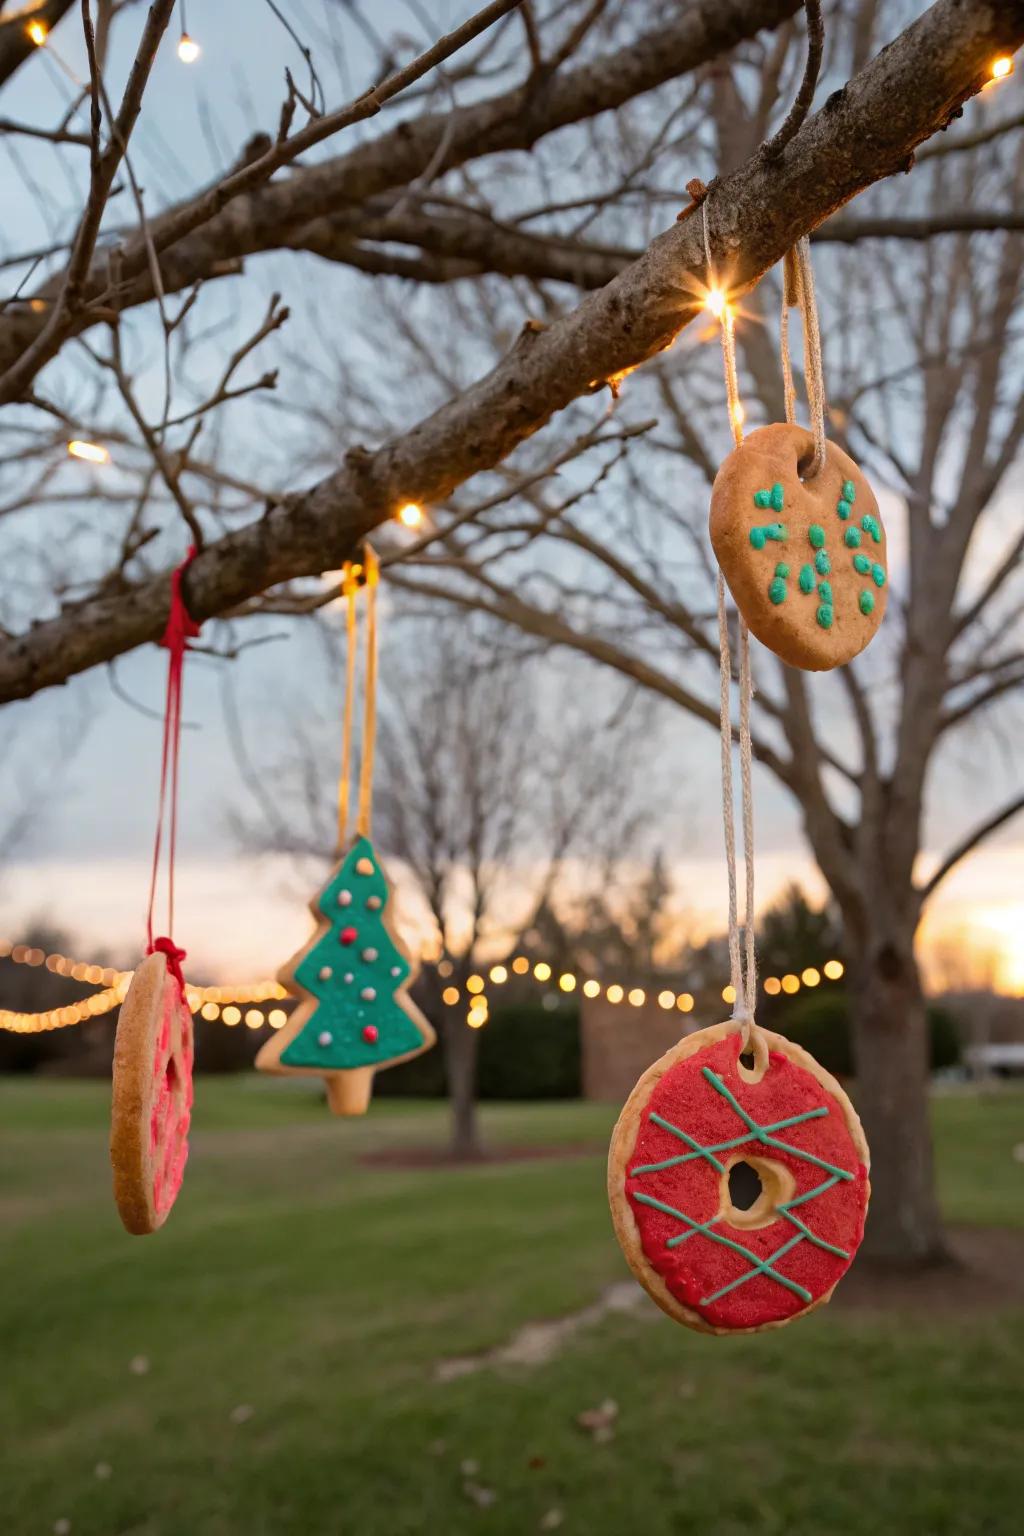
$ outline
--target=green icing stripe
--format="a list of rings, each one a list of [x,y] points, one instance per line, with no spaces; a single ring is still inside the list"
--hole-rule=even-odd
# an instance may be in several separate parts
[[[700,1233],[713,1241],[729,1248],[751,1261],[755,1268],[748,1274],[740,1277],[740,1282],[759,1273],[767,1274],[808,1303],[813,1299],[806,1289],[770,1267],[777,1254],[762,1261],[756,1253],[720,1233],[711,1230],[711,1222],[700,1223],[662,1201],[638,1191],[633,1197],[638,1201],[686,1223],[692,1232],[681,1234],[668,1240],[668,1246],[676,1246],[688,1236]],[[786,1252],[802,1239],[799,1233],[778,1252]],[[702,1299],[700,1305],[706,1305],[724,1292],[720,1292],[711,1297]]]
[[[649,1117],[651,1121],[681,1140],[693,1150],[653,1164],[643,1165],[631,1170],[630,1177],[658,1171],[702,1158],[711,1163],[718,1172],[724,1172],[724,1165],[717,1160],[715,1154],[724,1151],[730,1151],[748,1143],[753,1137],[753,1132],[704,1148],[684,1131],[653,1111]],[[763,1127],[764,1133],[769,1134],[827,1115],[827,1108],[820,1107],[813,1110],[804,1112]]]
[[[785,526],[780,522],[770,524],[752,526],[749,531],[750,544],[758,550],[764,549],[766,541],[771,540],[778,542],[784,542],[787,536]]]

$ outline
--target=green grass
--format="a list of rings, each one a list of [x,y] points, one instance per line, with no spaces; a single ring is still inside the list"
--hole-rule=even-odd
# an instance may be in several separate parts
[[[563,1531],[598,1536],[817,1536],[817,1532],[1009,1536],[1023,1528],[1020,1425],[1024,1404],[1024,1314],[1004,1311],[958,1318],[830,1309],[791,1328],[748,1339],[709,1341],[647,1311],[608,1317],[539,1368],[489,1369],[442,1385],[432,1378],[436,1360],[498,1346],[522,1323],[579,1309],[625,1273],[607,1221],[601,1155],[420,1172],[361,1167],[358,1152],[389,1145],[443,1142],[441,1107],[377,1101],[365,1122],[333,1122],[310,1094],[258,1078],[201,1082],[185,1193],[163,1234],[142,1242],[122,1234],[108,1192],[105,1094],[101,1085],[0,1081],[0,1531],[6,1536],[44,1535],[68,1518],[74,1536],[447,1536],[532,1533],[550,1509],[564,1511]],[[1024,1223],[1023,1170],[1010,1151],[1024,1136],[1024,1099],[1011,1095],[939,1099],[934,1109],[946,1211],[959,1222]],[[490,1106],[484,1120],[491,1143],[599,1144],[611,1129],[612,1110],[590,1105]],[[611,1396],[620,1406],[615,1439],[598,1445],[574,1424],[577,1414]],[[471,1480],[496,1492],[492,1508],[477,1508],[463,1492],[462,1460],[480,1464]],[[144,1376],[129,1370],[139,1354],[151,1362]],[[231,1422],[240,1404],[253,1408],[247,1422]]]

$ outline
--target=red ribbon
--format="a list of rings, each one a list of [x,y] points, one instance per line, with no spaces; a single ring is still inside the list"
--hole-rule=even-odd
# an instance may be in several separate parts
[[[171,576],[171,602],[167,624],[160,644],[169,651],[159,801],[147,916],[147,953],[162,952],[167,958],[169,968],[184,990],[184,980],[181,964],[186,952],[177,948],[170,937],[153,938],[153,917],[169,779],[170,783],[170,804],[168,850],[168,930],[173,931],[175,859],[176,848],[183,665],[189,639],[199,635],[200,627],[189,614],[181,592],[182,577],[198,551],[191,545],[184,560]]]

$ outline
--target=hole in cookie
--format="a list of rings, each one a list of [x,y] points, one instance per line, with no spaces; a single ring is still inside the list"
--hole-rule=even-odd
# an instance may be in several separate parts
[[[742,1230],[752,1230],[764,1227],[777,1220],[779,1207],[793,1198],[796,1191],[795,1177],[785,1165],[772,1159],[748,1154],[736,1157],[726,1167],[721,1177],[719,1217],[729,1224]]]
[[[749,1071],[754,1069],[756,1065],[756,1057],[752,1048],[749,1048],[742,1052],[739,1059],[742,1066]]]
[[[728,1170],[728,1188],[730,1200],[734,1208],[740,1211],[749,1211],[764,1192],[760,1176],[754,1166],[744,1160],[734,1163]]]
[[[754,1083],[760,1082],[769,1066],[768,1050],[762,1034],[755,1026],[751,1030],[749,1039],[738,1058],[737,1068],[739,1075],[745,1082]]]
[[[165,1086],[168,1093],[173,1093],[178,1084],[179,1080],[178,1072],[175,1060],[172,1057],[168,1059],[165,1075]]]

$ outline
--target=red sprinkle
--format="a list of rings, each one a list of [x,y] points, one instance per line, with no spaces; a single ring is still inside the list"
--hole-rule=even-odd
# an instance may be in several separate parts
[[[340,931],[339,938],[341,944],[346,945],[351,945],[356,941],[357,935],[357,931],[355,927],[348,926],[344,928]]]
[[[362,1037],[365,1042],[369,1044],[377,1043],[378,1037],[378,1028],[374,1025],[370,1024],[363,1027],[362,1032]]]

